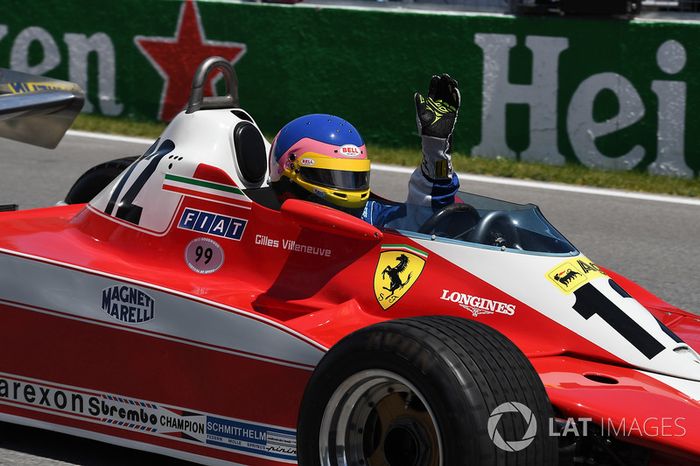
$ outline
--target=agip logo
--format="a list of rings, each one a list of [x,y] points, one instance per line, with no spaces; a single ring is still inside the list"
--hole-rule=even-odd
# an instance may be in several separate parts
[[[423,271],[428,254],[425,252],[407,245],[386,245],[381,247],[381,252],[374,278],[374,287],[375,295],[382,308],[386,310],[400,300],[416,282]]]
[[[575,291],[585,284],[596,278],[606,276],[595,264],[584,256],[578,257],[580,258],[567,260],[548,272],[546,276],[551,282],[564,292],[568,294]]]

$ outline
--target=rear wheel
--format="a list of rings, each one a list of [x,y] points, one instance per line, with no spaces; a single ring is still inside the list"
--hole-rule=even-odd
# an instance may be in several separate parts
[[[80,176],[68,192],[64,202],[67,204],[75,204],[86,203],[90,201],[114,180],[118,176],[138,158],[137,156],[133,156],[112,160],[95,166],[90,169]]]
[[[392,465],[420,465],[439,466],[442,458],[441,435],[436,427],[435,417],[423,395],[405,378],[393,372],[382,370],[366,370],[355,374],[344,381],[333,394],[324,412],[319,433],[319,452],[326,452],[329,460],[332,451],[339,466],[387,464]],[[334,464],[325,460],[322,464]]]
[[[541,381],[525,356],[503,335],[480,323],[449,317],[422,317],[387,322],[365,328],[348,336],[331,349],[318,366],[309,383],[302,403],[298,425],[299,465],[304,466],[422,466],[511,465],[544,466],[557,465],[557,440],[546,435],[548,418],[552,416],[552,410]]]

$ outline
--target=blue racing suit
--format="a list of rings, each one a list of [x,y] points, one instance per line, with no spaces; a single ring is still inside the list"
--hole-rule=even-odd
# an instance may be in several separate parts
[[[444,139],[427,136],[422,136],[422,142],[423,160],[420,166],[415,169],[409,181],[409,191],[406,203],[402,204],[387,204],[379,201],[369,200],[364,208],[361,218],[374,226],[383,227],[388,223],[398,221],[400,225],[391,225],[406,230],[416,230],[427,220],[431,213],[453,203],[460,186],[458,176],[453,172],[448,139]],[[412,206],[420,208],[411,210]]]

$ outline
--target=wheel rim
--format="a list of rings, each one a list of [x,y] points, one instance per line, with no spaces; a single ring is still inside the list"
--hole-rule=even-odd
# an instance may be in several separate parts
[[[367,370],[355,374],[344,381],[335,391],[326,406],[319,431],[319,450],[322,466],[442,466],[443,460],[441,438],[433,412],[423,395],[407,380],[392,372],[381,370]]]

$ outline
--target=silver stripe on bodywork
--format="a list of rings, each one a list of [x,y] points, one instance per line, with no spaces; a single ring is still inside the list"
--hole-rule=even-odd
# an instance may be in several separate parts
[[[278,463],[296,463],[296,431],[292,428],[219,415],[201,411],[197,409],[170,405],[148,400],[126,397],[122,395],[0,372],[0,383],[5,389],[0,404],[65,418],[176,441],[199,447],[264,459]]]
[[[45,262],[40,258],[22,257],[0,250],[0,300],[19,303],[22,308],[46,312],[55,311],[67,317],[134,332],[146,334],[157,338],[174,339],[185,343],[233,352],[241,356],[264,360],[268,362],[311,370],[325,353],[325,348],[309,339],[277,323],[243,311],[179,292],[120,277],[105,276],[99,272],[59,263],[54,264]],[[144,290],[155,302],[155,318],[147,322],[136,324],[121,323],[102,310],[102,290],[116,285],[123,285]]]

